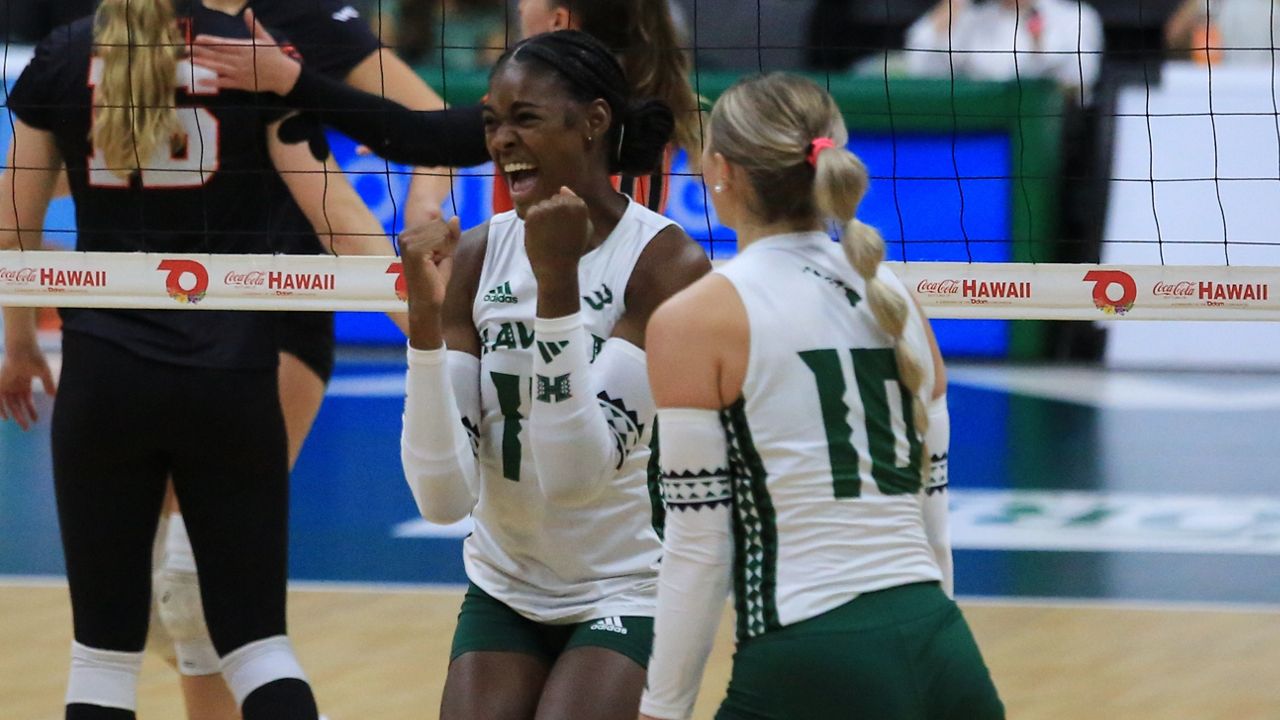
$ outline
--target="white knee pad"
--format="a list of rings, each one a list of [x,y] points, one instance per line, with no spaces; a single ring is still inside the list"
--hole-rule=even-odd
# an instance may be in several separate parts
[[[175,514],[170,521],[163,565],[153,574],[153,598],[160,623],[173,644],[177,667],[181,674],[193,676],[217,674],[220,670],[219,658],[210,638],[205,621],[198,580],[185,529],[180,516]]]
[[[287,636],[279,635],[249,643],[229,653],[222,661],[223,676],[238,706],[243,706],[246,697],[255,690],[271,682],[283,679],[297,679],[306,682],[306,677],[292,650],[291,644]]]
[[[73,641],[71,655],[71,664],[65,700],[66,704],[82,704],[137,712],[137,683],[143,659],[143,652],[126,652],[103,650],[89,647]]]

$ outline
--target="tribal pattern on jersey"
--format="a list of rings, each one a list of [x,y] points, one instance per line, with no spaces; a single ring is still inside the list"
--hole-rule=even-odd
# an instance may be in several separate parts
[[[713,469],[687,470],[676,473],[663,473],[662,478],[663,495],[667,504],[675,511],[698,511],[708,507],[712,509],[732,504],[733,494],[727,467],[718,467]]]
[[[928,480],[925,486],[925,491],[928,496],[941,492],[945,492],[949,484],[948,453],[943,452],[940,456],[930,453],[930,471]]]
[[[734,589],[739,641],[754,638],[781,627],[776,599],[778,550],[776,516],[767,485],[767,474],[754,442],[747,423],[744,400],[740,398],[735,404],[721,412],[721,421],[727,434],[729,469],[733,503],[734,563]]]
[[[598,395],[599,405],[606,414],[606,418],[618,449],[619,461],[619,470],[629,455],[639,444],[644,432],[644,425],[639,421],[637,413],[627,408],[626,404],[622,398],[613,398],[605,391],[601,391]]]

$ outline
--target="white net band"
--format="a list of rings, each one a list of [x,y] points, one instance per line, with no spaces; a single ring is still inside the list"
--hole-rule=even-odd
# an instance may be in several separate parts
[[[161,254],[0,251],[0,305],[19,306],[293,311],[308,310],[395,312],[405,310],[400,258],[278,255],[167,255]],[[1123,319],[1144,320],[1280,320],[1280,273],[1275,268],[1236,266],[1111,266],[1070,264],[984,263],[887,263],[934,318],[961,318],[1073,320]]]

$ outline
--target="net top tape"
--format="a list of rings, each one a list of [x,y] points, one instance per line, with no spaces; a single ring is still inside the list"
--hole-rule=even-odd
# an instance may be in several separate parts
[[[406,310],[402,263],[398,257],[351,257],[276,255],[187,255],[29,251],[0,251],[0,306],[218,310],[395,312]],[[887,263],[933,318],[1083,320],[1280,320],[1280,268],[1243,266],[1115,266],[1070,264],[988,263]]]

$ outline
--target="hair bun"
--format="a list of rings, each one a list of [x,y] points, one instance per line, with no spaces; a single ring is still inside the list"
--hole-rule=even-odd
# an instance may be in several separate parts
[[[629,102],[624,116],[616,131],[619,136],[614,138],[619,145],[611,171],[637,175],[651,173],[660,170],[664,149],[671,140],[675,125],[673,112],[666,103],[655,99],[643,99]]]

